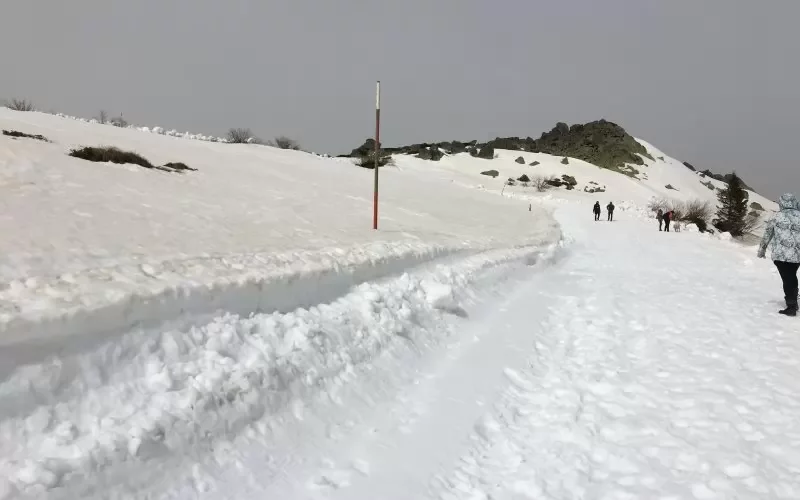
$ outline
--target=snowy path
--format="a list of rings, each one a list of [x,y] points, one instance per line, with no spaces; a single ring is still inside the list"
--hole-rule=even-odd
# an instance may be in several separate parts
[[[765,291],[778,298],[779,283],[763,261],[754,265],[750,256],[723,243],[707,242],[703,245],[687,235],[642,232],[640,224],[620,222],[568,227],[577,240],[567,267],[556,273],[551,293],[564,296],[551,317],[537,330],[534,354],[527,369],[513,374],[500,404],[484,418],[485,438],[463,456],[455,471],[437,479],[432,491],[441,498],[575,498],[620,499],[649,498],[800,498],[800,400],[796,383],[800,375],[800,326],[774,313],[781,302],[768,300]]]
[[[450,354],[449,359],[414,380],[413,391],[400,399],[395,407],[373,413],[377,425],[365,436],[361,427],[328,451],[331,457],[321,489],[290,478],[264,488],[282,498],[398,499],[403,498],[477,499],[800,498],[800,402],[796,382],[800,376],[800,329],[797,323],[776,314],[778,285],[768,265],[730,243],[704,240],[698,235],[659,233],[637,221],[585,224],[572,206],[563,208],[561,218],[575,241],[567,261],[532,278],[491,314],[466,330],[480,340]]]
[[[412,277],[363,287],[346,301],[312,310],[341,332],[344,349],[356,323],[378,333],[383,354],[365,363],[336,367],[320,397],[295,399],[282,412],[249,424],[230,441],[214,439],[205,450],[125,465],[92,488],[50,490],[51,498],[125,498],[138,489],[149,498],[419,499],[627,499],[800,498],[800,401],[796,382],[800,377],[800,322],[774,314],[780,304],[779,283],[768,262],[755,260],[750,250],[695,234],[664,234],[636,219],[594,223],[581,205],[563,204],[557,214],[572,242],[565,258],[552,265],[499,269],[516,275],[516,280],[480,278],[477,296],[461,286],[458,307],[444,307],[455,314],[435,314],[414,290],[428,286]],[[220,319],[207,334],[265,328],[267,319],[239,320]],[[404,339],[402,318],[408,316],[430,330]],[[229,345],[227,356],[242,358],[248,346]],[[388,315],[366,306],[386,302]],[[279,320],[289,326],[309,314]],[[311,367],[297,363],[291,370],[300,374]]]

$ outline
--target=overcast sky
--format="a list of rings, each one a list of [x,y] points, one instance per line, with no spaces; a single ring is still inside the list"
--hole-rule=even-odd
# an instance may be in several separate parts
[[[249,127],[263,139],[282,134],[297,138],[306,149],[337,154],[349,151],[373,133],[374,80],[382,80],[383,142],[389,146],[428,141],[484,139],[512,135],[536,137],[559,121],[574,123],[607,118],[677,158],[719,172],[737,170],[746,181],[769,196],[800,189],[800,168],[797,151],[800,80],[800,0],[693,0],[372,0],[2,0],[0,7],[0,98],[29,98],[42,109],[95,117],[101,108],[139,124],[222,135],[231,127]]]

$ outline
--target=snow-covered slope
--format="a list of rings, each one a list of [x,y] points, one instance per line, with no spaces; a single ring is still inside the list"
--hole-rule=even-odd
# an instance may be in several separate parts
[[[637,139],[654,159],[643,157],[644,166],[632,165],[639,173],[633,177],[602,168],[578,159],[568,158],[568,164],[562,164],[563,157],[557,157],[547,154],[505,150],[497,150],[495,159],[489,160],[472,157],[466,153],[445,156],[438,162],[425,161],[406,155],[397,156],[399,164],[413,168],[428,169],[445,178],[453,178],[464,184],[536,199],[546,196],[532,188],[518,185],[503,187],[508,178],[517,179],[525,174],[530,178],[572,176],[577,182],[574,191],[566,196],[571,199],[600,200],[603,207],[609,201],[630,203],[645,209],[653,198],[676,201],[705,200],[716,206],[717,202],[716,191],[726,184],[689,169],[681,162],[667,155],[644,140]],[[765,210],[762,218],[769,218],[777,208],[776,202],[750,191],[750,202],[758,202]],[[499,171],[496,179],[479,173],[492,170]],[[600,188],[605,192],[589,193],[585,190]],[[524,159],[523,165],[515,161],[520,157]],[[557,193],[556,197],[565,197],[564,193]],[[533,167],[532,162],[540,162]],[[446,175],[448,171],[454,175]]]
[[[179,312],[203,312],[226,305],[246,313],[256,301],[256,309],[267,310],[283,302],[252,292],[246,307],[233,305],[242,301],[238,291],[245,287],[263,289],[265,283],[299,273],[308,276],[336,267],[348,270],[355,282],[450,252],[536,244],[554,239],[556,225],[506,199],[454,189],[449,182],[422,179],[416,174],[390,168],[382,170],[380,232],[372,231],[372,171],[356,168],[348,161],[262,146],[194,141],[72,120],[39,113],[19,113],[0,107],[0,128],[44,135],[51,143],[0,136],[0,235],[0,321],[0,343],[10,342],[22,335],[114,330],[147,320],[171,318]],[[94,163],[66,156],[76,146],[114,146],[139,153],[153,163],[184,162],[198,171],[177,174],[145,169],[132,165]],[[108,308],[87,326],[83,312]]]
[[[198,141],[0,108],[0,128],[45,135],[51,142],[0,136],[0,280],[0,499],[223,498],[566,498],[797,498],[800,436],[793,425],[800,413],[791,385],[797,379],[800,330],[773,312],[781,296],[773,268],[739,245],[692,233],[658,233],[651,221],[638,221],[651,197],[715,200],[698,175],[645,143],[653,157],[636,180],[583,162],[523,153],[526,166],[513,162],[520,152],[502,151],[494,161],[458,155],[434,163],[404,156],[381,172],[381,230],[371,230],[372,173],[342,160],[260,146]],[[183,174],[70,158],[67,150],[82,145],[108,145],[136,151],[156,164],[179,161],[197,169]],[[541,193],[519,186],[503,188],[504,179],[524,175],[574,175],[578,189]],[[613,200],[621,208],[614,224],[590,221],[589,208],[594,199]],[[501,171],[497,180],[479,174],[490,168]],[[606,186],[603,193],[583,193],[588,186]],[[730,289],[733,274],[741,289]]]
[[[19,113],[0,107],[0,129],[45,136],[48,141],[0,136],[0,273],[0,475],[12,483],[0,482],[0,492],[56,487],[73,474],[140,455],[138,444],[156,429],[169,428],[174,451],[199,438],[194,422],[210,418],[206,434],[224,432],[238,416],[208,408],[230,382],[249,408],[273,413],[293,394],[283,384],[316,386],[381,354],[416,321],[429,322],[432,311],[450,308],[448,299],[482,276],[528,262],[560,240],[558,224],[544,211],[487,193],[464,190],[452,183],[396,168],[381,170],[380,231],[372,230],[372,172],[345,161],[264,146],[198,141],[78,121],[40,113]],[[113,146],[140,154],[155,165],[180,161],[197,170],[179,174],[127,164],[96,163],[68,156],[70,149],[83,146]],[[274,314],[280,326],[267,319],[261,346],[254,349],[253,337],[238,347],[221,338],[213,316]],[[418,275],[378,296],[368,287],[355,299],[325,308],[361,284],[372,283],[444,259],[463,270],[425,279]],[[328,335],[339,331],[339,341],[317,342],[321,324]],[[184,333],[195,326],[205,333],[186,344]],[[160,353],[153,358],[138,351],[150,345]],[[63,400],[57,413],[41,401]],[[239,355],[251,368],[224,362]],[[285,371],[278,382],[254,381]],[[164,390],[178,399],[158,402]],[[173,331],[172,340],[159,340],[163,331]],[[182,376],[173,371],[183,362]]]

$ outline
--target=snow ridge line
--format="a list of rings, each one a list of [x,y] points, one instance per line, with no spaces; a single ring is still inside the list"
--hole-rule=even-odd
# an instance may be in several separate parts
[[[93,339],[138,328],[151,328],[164,323],[193,316],[207,316],[219,311],[241,314],[288,311],[334,300],[358,284],[383,278],[440,258],[459,255],[470,255],[491,249],[471,242],[449,245],[435,245],[412,241],[380,242],[348,248],[333,248],[275,254],[261,253],[220,256],[209,256],[152,263],[128,264],[99,269],[88,269],[47,279],[31,278],[6,284],[0,291],[0,365],[8,367],[36,361],[49,350],[66,348],[66,342],[79,336],[91,344]],[[70,342],[73,349],[81,343]]]
[[[310,251],[209,256],[149,263],[129,264],[60,275],[49,279],[31,278],[6,284],[0,291],[0,347],[77,335],[96,335],[151,327],[182,316],[210,314],[221,310],[237,314],[290,310],[332,300],[355,285],[387,276],[428,261],[452,255],[480,251],[467,246],[433,245],[407,241],[403,242],[381,242],[349,248],[332,248]]]
[[[365,282],[334,301],[284,313],[260,314],[243,317],[227,313],[191,330],[134,331],[124,335],[117,343],[61,361],[55,371],[51,364],[23,367],[0,385],[0,407],[24,409],[23,413],[13,411],[0,421],[0,475],[8,478],[7,490],[20,492],[45,491],[63,484],[71,475],[92,475],[109,466],[177,453],[183,454],[209,437],[234,434],[265,416],[274,416],[288,409],[293,412],[321,392],[335,399],[340,387],[352,383],[356,368],[370,364],[379,354],[407,349],[424,351],[454,332],[444,319],[447,314],[457,314],[464,299],[468,300],[479,282],[500,282],[522,267],[548,263],[560,258],[563,240],[555,244],[486,251],[431,264],[385,281]]]

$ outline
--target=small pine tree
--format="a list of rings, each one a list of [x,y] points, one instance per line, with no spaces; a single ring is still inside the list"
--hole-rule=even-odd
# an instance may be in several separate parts
[[[728,232],[733,236],[739,237],[743,235],[747,228],[748,202],[749,197],[748,193],[745,189],[741,180],[734,171],[731,176],[726,187],[720,190],[717,195],[718,196],[719,206],[717,212],[717,218],[714,223],[715,227],[721,231]]]

